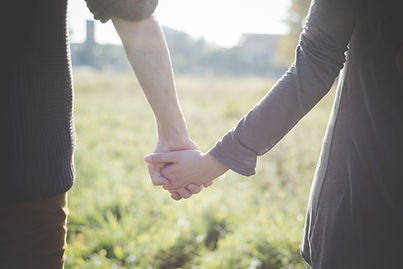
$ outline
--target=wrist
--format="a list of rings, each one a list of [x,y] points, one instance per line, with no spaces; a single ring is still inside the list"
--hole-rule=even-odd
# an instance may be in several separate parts
[[[206,163],[210,170],[217,175],[217,177],[223,174],[229,170],[230,169],[220,162],[209,153],[205,153],[203,157],[206,159]]]
[[[184,117],[182,113],[179,113],[175,116],[171,114],[170,117],[167,117],[163,119],[157,119],[158,134],[161,139],[166,140],[174,140],[180,138],[189,138],[188,132],[186,124]]]
[[[159,136],[158,141],[157,148],[162,150],[165,151],[175,151],[179,150],[196,149],[198,148],[196,144],[193,142],[186,132],[186,133],[182,133],[175,136]]]

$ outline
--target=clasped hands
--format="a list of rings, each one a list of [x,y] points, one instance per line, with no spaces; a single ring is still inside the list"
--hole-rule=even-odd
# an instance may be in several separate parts
[[[160,139],[154,152],[146,156],[144,160],[148,163],[148,167],[151,179],[154,185],[158,185],[170,192],[171,196],[174,200],[186,199],[200,192],[203,188],[211,185],[213,180],[226,172],[228,168],[215,159],[211,154],[200,152],[195,144],[189,139],[175,145],[171,144],[166,141]]]

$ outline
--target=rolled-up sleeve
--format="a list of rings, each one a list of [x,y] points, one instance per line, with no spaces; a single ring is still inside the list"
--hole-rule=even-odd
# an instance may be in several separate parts
[[[310,12],[305,26],[300,38],[296,53],[295,62],[264,98],[239,121],[238,125],[227,133],[210,151],[216,159],[234,171],[247,176],[254,174],[257,157],[269,151],[329,90],[342,67],[345,61],[345,54],[350,37],[355,25],[356,16],[360,6],[361,0],[314,0],[311,5]]]
[[[158,3],[158,0],[85,0],[88,7],[90,11],[94,14],[94,18],[104,23],[113,17],[115,17],[131,21],[137,21],[146,19],[152,15]]]

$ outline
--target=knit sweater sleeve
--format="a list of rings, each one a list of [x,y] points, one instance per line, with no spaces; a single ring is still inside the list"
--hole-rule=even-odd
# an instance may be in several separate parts
[[[90,11],[94,14],[94,18],[104,23],[113,17],[115,17],[131,21],[137,21],[145,19],[152,15],[158,3],[158,0],[85,0],[88,7]]]

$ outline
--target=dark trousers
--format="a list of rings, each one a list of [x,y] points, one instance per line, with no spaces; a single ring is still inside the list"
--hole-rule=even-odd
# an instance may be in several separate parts
[[[63,268],[64,260],[64,253],[66,246],[67,218],[68,214],[67,201],[67,192],[59,195],[45,199],[25,202],[4,206],[0,206],[0,268],[9,269],[58,269]]]

